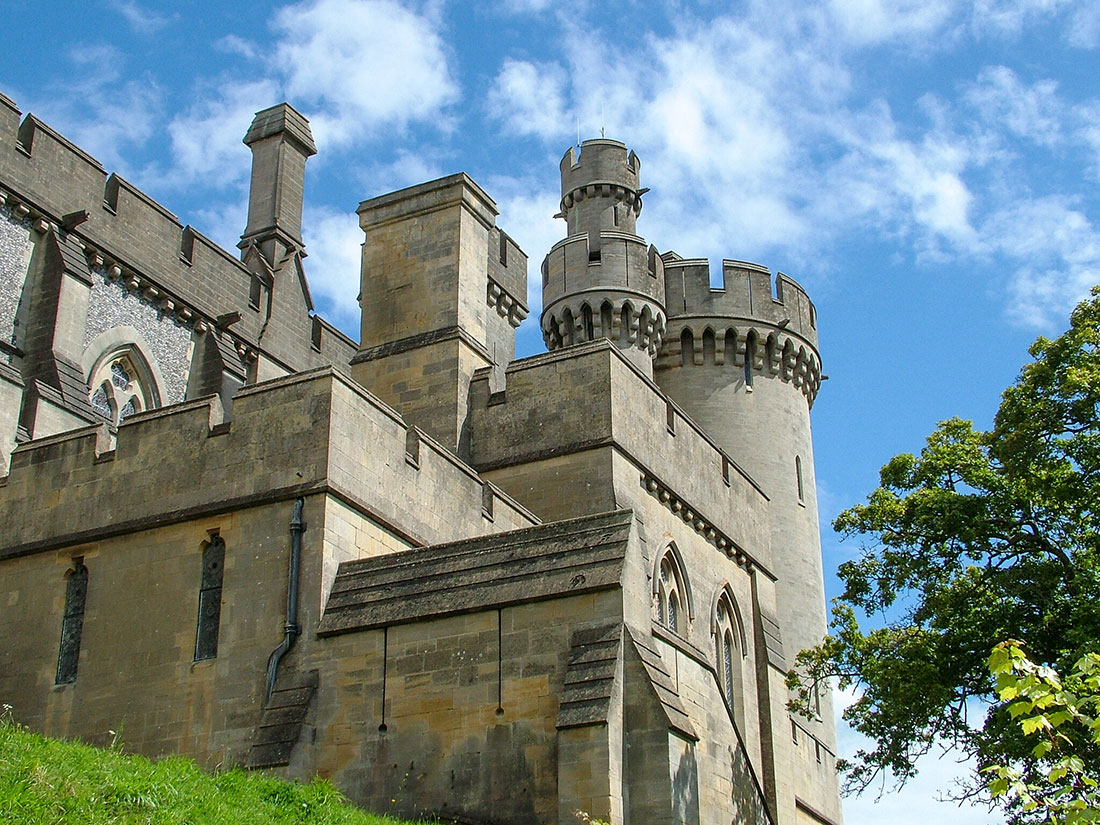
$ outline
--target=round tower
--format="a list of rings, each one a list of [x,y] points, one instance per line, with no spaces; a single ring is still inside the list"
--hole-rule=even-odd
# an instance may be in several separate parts
[[[667,341],[655,363],[655,379],[661,388],[713,437],[728,455],[758,483],[770,500],[772,569],[776,576],[776,607],[788,667],[798,651],[819,644],[827,629],[810,418],[810,414],[822,378],[815,309],[804,290],[791,278],[779,273],[773,293],[770,272],[758,265],[724,260],[722,288],[712,288],[707,260],[685,260],[670,252],[665,255],[666,302],[676,313],[668,318]],[[819,722],[796,721],[835,754],[830,697],[822,695]]]
[[[636,231],[636,219],[641,210],[644,192],[639,183],[640,162],[634,152],[618,141],[599,139],[582,142],[579,153],[571,146],[560,163],[562,199],[558,216],[567,221],[567,237],[553,246],[542,264],[544,309],[540,320],[545,342],[550,351],[600,338],[612,339],[646,375],[652,375],[652,361],[661,347],[665,326],[663,261]]]

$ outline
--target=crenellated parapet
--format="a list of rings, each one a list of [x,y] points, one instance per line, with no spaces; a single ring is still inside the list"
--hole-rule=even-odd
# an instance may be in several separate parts
[[[585,234],[568,237],[553,246],[543,264],[545,306],[542,317],[543,338],[549,351],[602,337],[616,341],[622,349],[636,348],[655,356],[663,341],[666,319],[660,295],[664,264],[655,249],[638,236],[609,231],[601,233],[601,256],[593,261],[590,257],[589,237]],[[578,270],[586,274],[586,284],[567,291],[567,284]]]
[[[670,308],[666,341],[656,364],[658,370],[680,367],[715,366],[739,369],[750,391],[753,375],[776,378],[800,390],[811,406],[821,385],[821,361],[817,346],[816,310],[802,286],[781,272],[774,279],[766,268],[747,262],[724,260],[722,287],[711,287],[709,263],[704,259],[684,259],[673,253],[665,253],[666,306]]]
[[[634,233],[635,220],[642,208],[642,197],[647,190],[640,187],[640,161],[636,154],[619,141],[603,139],[585,141],[580,147],[569,147],[560,164],[562,197],[560,202],[561,216],[566,219],[570,235],[608,224],[630,234]]]
[[[654,248],[635,232],[645,190],[640,187],[640,160],[619,141],[601,139],[586,141],[578,148],[572,146],[561,159],[561,217],[567,222],[567,237],[553,246],[542,264],[544,306],[541,323],[545,343],[550,351],[602,338],[612,340],[647,371],[663,342],[666,324],[664,301],[664,263]]]
[[[536,524],[529,512],[424,433],[408,425],[398,413],[328,366],[245,387],[235,397],[232,421],[225,417],[217,395],[134,414],[113,431],[106,423],[27,442],[13,451],[9,474],[0,478],[0,509],[10,517],[2,559],[301,496],[328,495],[366,514],[410,545],[429,544]],[[404,491],[401,497],[378,499],[378,484]],[[134,495],[136,489],[157,490],[157,495]],[[41,507],[50,495],[55,506]]]
[[[32,114],[23,115],[11,100],[0,96],[0,198],[17,220],[27,222],[37,237],[60,233],[82,249],[92,270],[101,268],[109,280],[121,284],[179,322],[201,333],[218,327],[218,319],[243,309],[232,330],[223,332],[248,358],[266,350],[259,338],[264,321],[260,309],[272,285],[231,254],[117,174],[109,174],[99,162]],[[322,321],[324,360],[347,361],[354,352],[353,344]],[[310,365],[308,360],[286,365],[295,369]]]

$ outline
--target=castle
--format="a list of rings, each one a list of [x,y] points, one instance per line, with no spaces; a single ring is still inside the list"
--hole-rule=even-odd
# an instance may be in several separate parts
[[[821,381],[814,305],[795,281],[751,263],[723,261],[722,287],[713,288],[707,261],[656,251],[635,230],[643,199],[639,158],[616,140],[588,140],[561,160],[561,213],[568,230],[542,262],[544,354],[515,360],[515,330],[526,315],[527,257],[497,225],[494,200],[462,173],[362,202],[361,340],[353,341],[313,312],[300,231],[306,159],[316,151],[307,120],[286,103],[259,112],[243,140],[254,154],[247,219],[238,255],[226,251],[0,94],[0,474],[0,696],[21,723],[50,735],[104,742],[117,730],[126,748],[151,755],[182,752],[211,767],[239,764],[297,777],[328,776],[354,801],[377,810],[479,823],[577,823],[577,810],[619,825],[840,824],[831,700],[823,690],[815,720],[789,713],[785,675],[796,652],[819,641],[826,627],[809,413]]]

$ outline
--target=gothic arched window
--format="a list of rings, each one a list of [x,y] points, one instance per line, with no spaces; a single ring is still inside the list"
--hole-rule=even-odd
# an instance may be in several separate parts
[[[678,635],[686,636],[689,616],[689,596],[685,579],[674,553],[671,548],[665,554],[657,568],[655,588],[656,604],[656,617],[659,624]]]
[[[102,360],[92,374],[89,381],[91,406],[96,411],[116,425],[137,412],[156,406],[156,400],[152,393],[152,382],[148,376],[148,369],[135,351],[127,350],[114,353]]]
[[[742,649],[740,627],[728,592],[723,592],[718,600],[714,619],[715,665],[722,694],[735,719],[742,719],[744,712],[742,661],[744,655]]]

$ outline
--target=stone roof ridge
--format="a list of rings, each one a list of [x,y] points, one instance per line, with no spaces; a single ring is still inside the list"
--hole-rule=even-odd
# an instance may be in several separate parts
[[[333,583],[318,632],[323,635],[387,626],[434,617],[482,610],[620,586],[622,570],[633,525],[632,511],[616,511],[562,522],[554,522],[447,544],[406,550],[399,553],[342,563]]]
[[[340,574],[351,575],[365,569],[384,569],[388,567],[419,565],[424,559],[445,558],[453,560],[464,554],[478,553],[483,545],[506,543],[512,546],[540,543],[546,540],[546,533],[590,534],[616,527],[629,527],[633,520],[633,510],[619,510],[560,521],[548,522],[504,532],[486,534],[407,550],[395,553],[342,562],[340,566]]]

